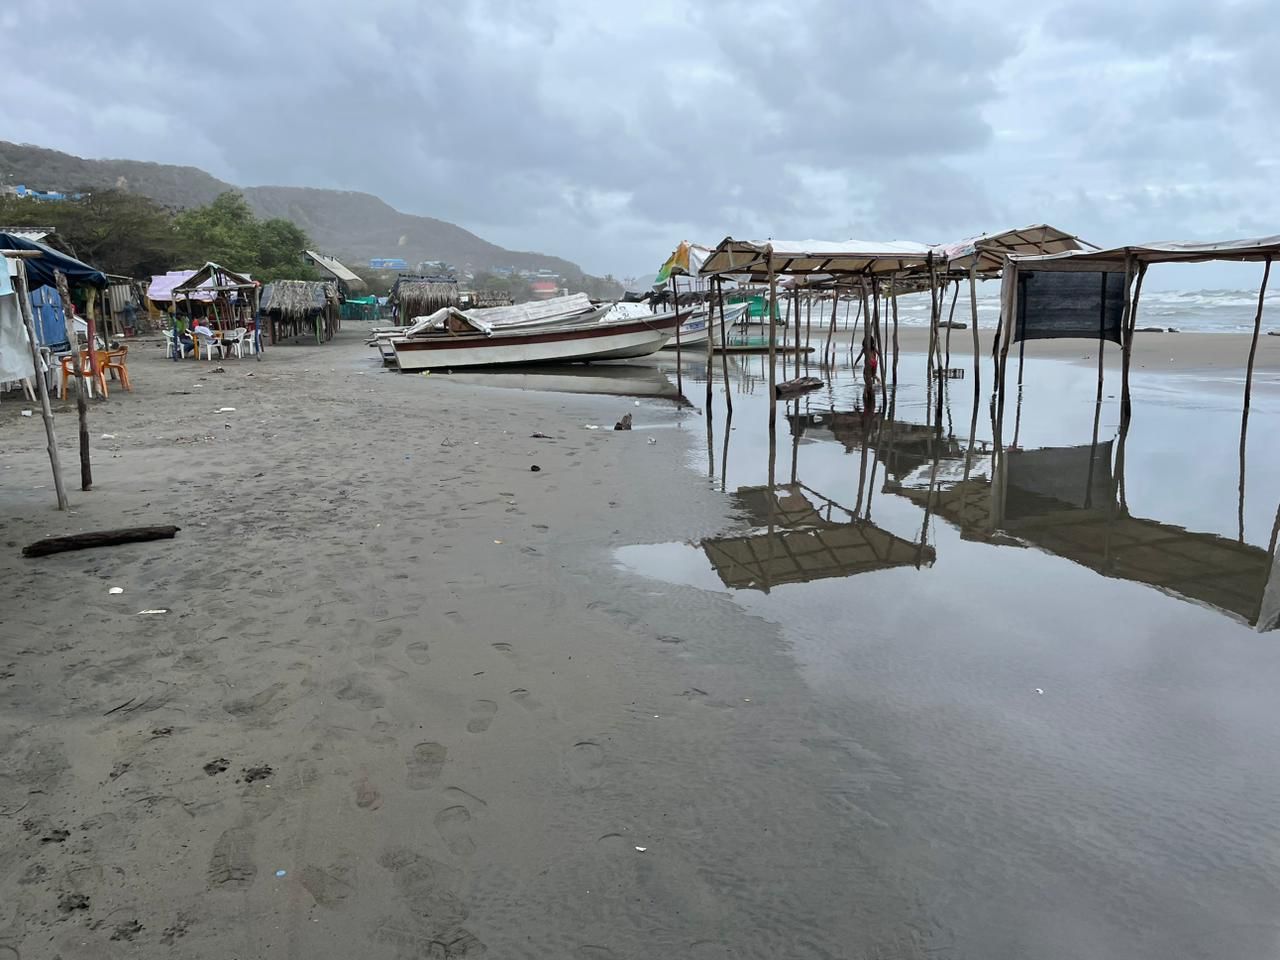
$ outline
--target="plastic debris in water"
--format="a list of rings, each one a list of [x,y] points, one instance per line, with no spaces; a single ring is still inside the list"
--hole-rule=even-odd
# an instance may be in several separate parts
[[[635,846],[634,849],[638,852],[646,852],[648,848],[644,846]]]
[[[116,595],[121,594],[125,591],[120,587],[110,587],[108,591],[109,595]]]
[[[163,608],[156,608],[152,609],[146,609],[139,611],[138,615],[158,615],[167,614],[169,611]]]
[[[1035,692],[1040,695],[1044,695],[1044,691],[1043,688],[1035,688]]]

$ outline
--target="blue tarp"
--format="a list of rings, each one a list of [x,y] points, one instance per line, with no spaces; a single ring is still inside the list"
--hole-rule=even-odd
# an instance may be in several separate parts
[[[30,297],[32,308],[34,325],[39,343],[56,351],[70,349],[66,331],[65,318],[61,299],[56,289],[51,285],[32,290]]]
[[[55,286],[54,270],[59,270],[65,275],[69,284],[106,288],[108,284],[107,276],[94,268],[39,242],[6,232],[0,232],[0,250],[25,250],[41,252],[41,257],[25,258],[29,289],[33,291],[42,286]]]

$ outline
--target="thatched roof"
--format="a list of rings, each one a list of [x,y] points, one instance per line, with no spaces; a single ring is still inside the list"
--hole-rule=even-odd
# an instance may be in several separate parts
[[[456,307],[459,303],[458,283],[437,279],[400,277],[394,286],[391,295],[391,301],[397,305],[400,318],[407,319],[428,315],[447,307]]]
[[[279,280],[268,284],[263,289],[259,308],[261,313],[278,313],[282,318],[293,317],[302,318],[323,310],[328,302],[337,302],[336,284],[316,281],[290,280]]]

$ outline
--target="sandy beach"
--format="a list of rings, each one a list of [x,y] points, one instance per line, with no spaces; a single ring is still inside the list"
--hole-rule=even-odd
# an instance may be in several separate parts
[[[0,958],[290,957],[715,958],[930,956],[928,928],[902,922],[922,894],[895,864],[901,855],[877,809],[898,803],[914,775],[841,731],[839,714],[816,708],[777,625],[713,592],[667,591],[615,564],[613,551],[628,544],[694,540],[732,523],[732,502],[689,468],[696,414],[662,401],[509,391],[383,371],[353,329],[325,347],[279,346],[259,361],[166,362],[158,349],[130,351],[136,390],[90,406],[95,489],[76,490],[75,406],[56,403],[59,439],[73,510],[56,511],[40,419],[1,406],[4,628],[0,646]],[[1242,368],[1247,337],[1139,334],[1135,364],[1148,371]],[[19,548],[43,536],[150,523],[179,524],[176,539],[24,560]],[[1258,376],[1276,380],[1280,337],[1261,338]],[[1034,348],[1086,362],[1091,352],[1072,343]],[[968,362],[968,331],[954,331],[953,350]],[[625,412],[636,418],[631,433],[611,430]],[[856,873],[857,898],[836,877]]]

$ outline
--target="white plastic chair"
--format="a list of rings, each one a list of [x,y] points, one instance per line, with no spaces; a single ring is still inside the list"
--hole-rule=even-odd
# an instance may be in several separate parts
[[[200,359],[200,348],[203,347],[206,361],[214,359],[214,349],[218,351],[219,360],[223,355],[222,347],[218,340],[206,334],[198,334],[196,343],[197,359]]]
[[[228,349],[233,350],[238,359],[243,359],[243,350],[246,345],[249,345],[251,351],[251,344],[246,340],[247,328],[243,327],[237,327],[228,335],[223,338],[222,343],[224,354]]]
[[[175,344],[174,333],[170,328],[163,331],[165,342],[165,355],[166,359],[172,359],[175,354]],[[177,350],[180,351],[180,357],[184,358],[189,354],[191,349],[179,338],[177,342]]]

